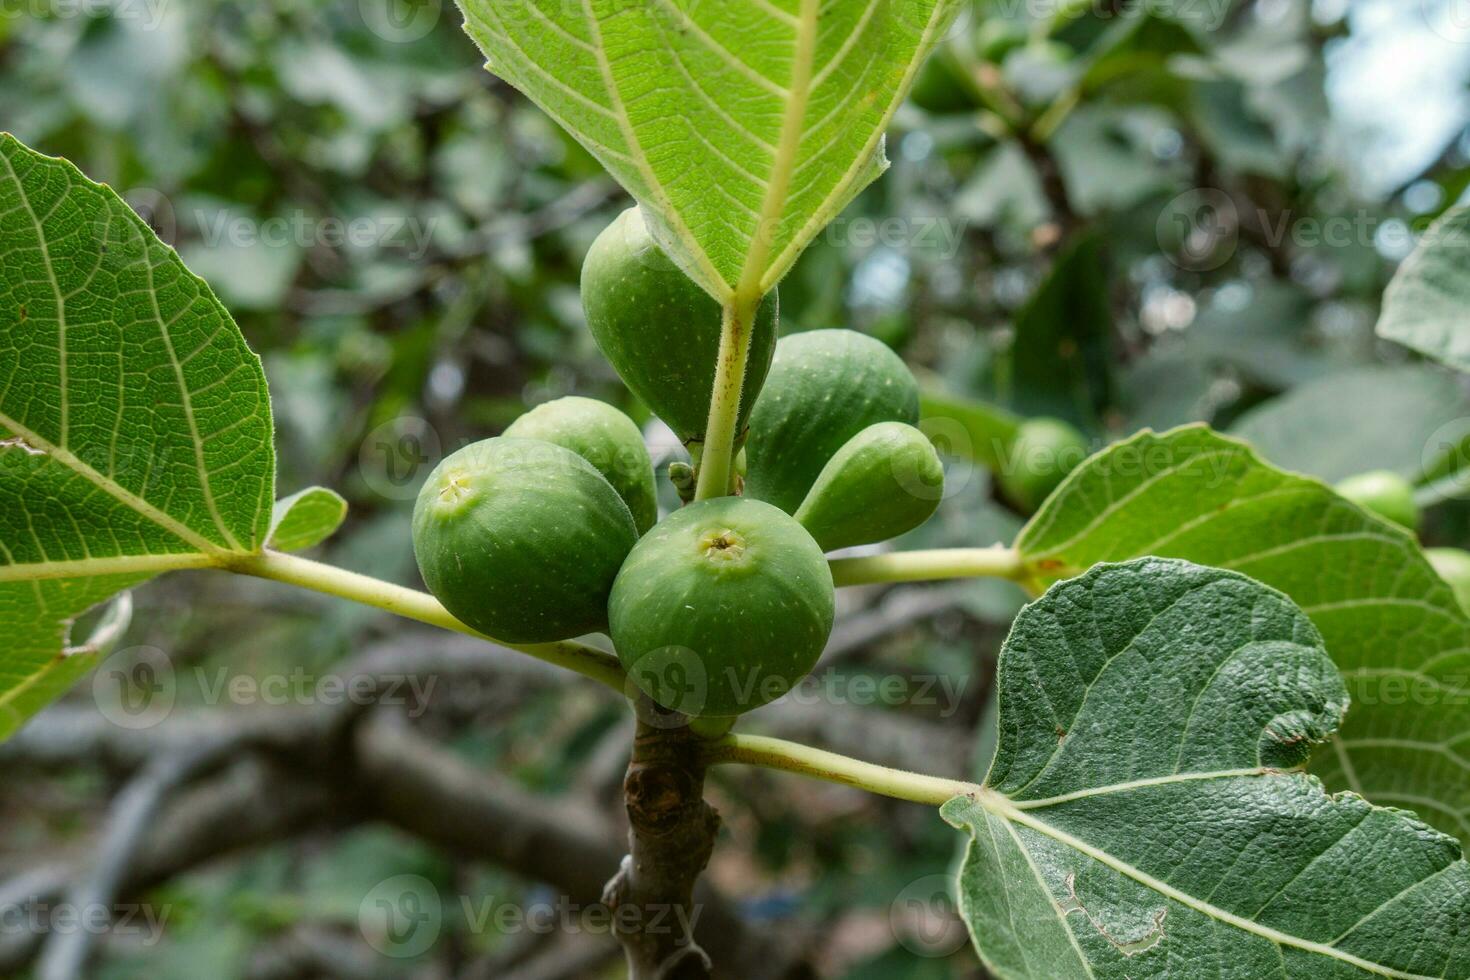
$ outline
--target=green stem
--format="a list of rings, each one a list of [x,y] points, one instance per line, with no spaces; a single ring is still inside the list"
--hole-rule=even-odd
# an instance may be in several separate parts
[[[712,745],[707,751],[706,760],[710,765],[740,763],[799,774],[830,782],[854,787],[887,797],[934,806],[939,806],[958,796],[980,795],[984,792],[980,785],[894,769],[779,739],[749,735],[733,734]]]
[[[839,587],[882,583],[924,581],[961,578],[988,577],[1023,582],[1031,575],[1018,550],[997,546],[983,549],[952,549],[888,553],[872,556],[831,560],[830,564],[835,584]]]
[[[493,642],[589,677],[621,693],[625,690],[625,676],[616,657],[592,646],[572,641],[526,645],[504,643],[475,630],[456,619],[431,595],[318,562],[282,553],[266,551],[222,566],[230,571],[289,584],[378,608],[412,620]]]
[[[695,499],[702,500],[731,494],[731,480],[741,400],[755,316],[760,300],[758,296],[751,300],[735,295],[724,307],[717,366],[711,397],[710,411],[704,435]]]

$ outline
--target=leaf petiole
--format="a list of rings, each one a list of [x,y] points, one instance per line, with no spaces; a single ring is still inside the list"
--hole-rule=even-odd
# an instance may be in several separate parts
[[[895,582],[907,582],[980,577],[1005,579],[1024,584],[1032,574],[1018,550],[997,546],[988,548],[964,549],[946,549],[890,553],[863,557],[835,559],[830,562],[835,584],[840,587]]]
[[[710,412],[699,459],[699,469],[695,500],[702,500],[728,495],[732,492],[731,479],[741,401],[755,318],[761,297],[744,297],[737,294],[725,303],[716,371],[711,398]]]
[[[505,643],[474,630],[456,619],[432,595],[311,560],[272,551],[222,563],[221,567],[233,572],[289,584],[385,610],[408,619],[490,641],[593,679],[620,693],[625,690],[625,675],[616,657],[592,646],[574,641],[524,645]]]
[[[882,796],[928,805],[939,806],[959,796],[981,797],[988,792],[977,784],[931,776],[890,768],[789,741],[761,736],[732,734],[709,746],[704,759],[710,765],[739,763],[788,772],[865,790]]]

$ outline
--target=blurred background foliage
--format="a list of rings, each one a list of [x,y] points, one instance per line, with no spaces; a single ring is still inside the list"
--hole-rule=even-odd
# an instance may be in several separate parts
[[[1330,479],[1386,467],[1427,486],[1430,544],[1470,544],[1470,512],[1441,490],[1463,456],[1466,386],[1372,335],[1380,293],[1421,230],[1470,188],[1470,30],[1455,21],[1453,0],[979,0],[927,67],[888,137],[892,169],[817,240],[782,286],[783,330],[850,326],[895,346],[936,390],[1073,421],[1099,443],[1139,429],[1203,421],[1247,435],[1276,463]],[[283,493],[317,482],[343,491],[353,508],[328,560],[415,585],[406,518],[419,480],[444,452],[500,429],[530,405],[571,392],[605,398],[646,419],[597,352],[583,324],[577,286],[581,255],[626,201],[591,158],[525,100],[483,71],[451,5],[403,0],[0,0],[0,128],[116,187],[220,294],[265,362],[276,402]],[[395,830],[371,827],[309,833],[174,877],[150,896],[173,911],[162,944],[110,939],[94,975],[110,980],[253,976],[512,976],[545,936],[505,935],[452,914],[433,949],[404,959],[373,957],[358,932],[360,902],[379,881],[421,873],[447,895],[534,903],[546,890],[532,880],[459,860]],[[951,862],[952,834],[929,811],[760,773],[718,773],[711,792],[728,825],[710,879],[764,929],[814,932],[814,976],[915,979],[981,976],[972,954],[903,897]],[[172,577],[143,591],[130,643],[165,651],[178,678],[176,714],[280,708],[219,697],[218,678],[326,675],[357,651],[423,640],[380,614],[218,576]],[[960,771],[987,761],[975,746],[995,651],[1019,599],[1005,586],[850,593],[824,685],[851,694],[854,678],[946,678],[950,690],[867,707]],[[417,723],[475,765],[612,820],[627,731],[620,707],[577,686],[507,683],[503,688],[433,691]],[[33,867],[41,853],[84,853],[125,776],[100,764],[12,770],[0,791],[0,865],[8,876]],[[981,545],[1008,539],[1022,520],[960,454],[950,461],[951,497],[912,543]],[[305,968],[281,951],[327,935],[350,950]],[[860,755],[877,730],[817,735]],[[615,966],[586,967],[567,976],[617,976]],[[650,439],[671,454],[669,434],[650,422]],[[785,713],[821,714],[829,705],[805,702]]]

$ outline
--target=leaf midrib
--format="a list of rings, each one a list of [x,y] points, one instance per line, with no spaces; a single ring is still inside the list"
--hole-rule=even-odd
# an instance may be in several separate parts
[[[1443,980],[1438,977],[1408,973],[1368,961],[1333,946],[1293,936],[1238,915],[1195,897],[1052,825],[1020,807],[1008,797],[986,786],[980,790],[977,800],[986,811],[1003,820],[1025,826],[1070,848],[1169,899],[1225,924],[1268,940],[1280,947],[1288,947],[1331,958],[1374,974],[1399,980]],[[1381,911],[1387,903],[1383,903],[1366,915],[1364,920]],[[1229,778],[1229,773],[1220,773],[1219,778]],[[1270,775],[1253,778],[1275,778]]]

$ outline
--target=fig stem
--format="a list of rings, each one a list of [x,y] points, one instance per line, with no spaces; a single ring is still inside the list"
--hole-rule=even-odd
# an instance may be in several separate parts
[[[455,618],[431,595],[326,564],[278,552],[266,551],[221,565],[229,571],[293,585],[378,608],[412,620],[486,640],[591,678],[620,693],[624,692],[626,685],[625,675],[616,657],[589,645],[573,641],[522,645],[506,643],[476,631]]]
[[[896,582],[906,582],[979,577],[999,578],[1022,582],[1029,578],[1030,571],[1019,552],[1014,549],[997,546],[992,548],[930,550],[892,553],[861,557],[836,559],[830,561],[834,584],[839,587]]]
[[[738,421],[754,322],[761,296],[747,297],[737,294],[725,303],[716,371],[712,389],[710,411],[705,430],[695,497],[696,501],[730,495],[732,488],[732,472]]]
[[[938,807],[957,796],[982,796],[982,787],[976,784],[895,769],[780,739],[754,735],[732,734],[710,745],[705,756],[707,764],[744,764],[799,774],[830,782],[862,789],[882,796]]]

